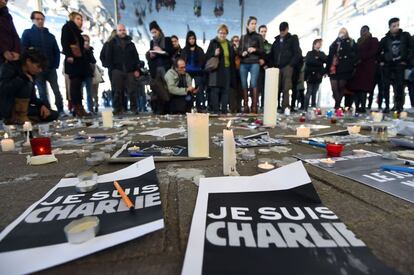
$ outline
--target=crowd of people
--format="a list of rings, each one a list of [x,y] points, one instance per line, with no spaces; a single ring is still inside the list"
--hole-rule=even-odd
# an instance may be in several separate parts
[[[347,29],[341,28],[336,39],[330,45],[328,55],[321,51],[322,39],[315,39],[310,50],[303,56],[297,35],[290,33],[288,22],[279,23],[279,34],[272,43],[266,40],[267,29],[266,25],[257,26],[258,18],[251,16],[247,19],[245,35],[228,38],[229,28],[223,24],[218,27],[216,37],[211,39],[206,53],[197,43],[196,33],[188,30],[184,48],[180,46],[178,36],[166,36],[156,21],[150,23],[149,28],[151,35],[150,48],[145,55],[149,66],[151,94],[150,104],[154,114],[183,114],[194,108],[199,112],[208,112],[220,114],[233,113],[258,113],[264,106],[265,69],[270,68],[280,68],[278,112],[306,110],[310,107],[316,107],[319,87],[324,77],[329,77],[336,109],[347,107],[362,113],[371,108],[374,100],[374,87],[378,86],[378,106],[385,113],[392,111],[402,112],[404,106],[405,88],[408,86],[411,104],[414,108],[414,38],[399,27],[399,18],[389,19],[389,30],[380,41],[371,34],[368,26],[362,26],[357,42],[349,36]],[[64,69],[66,85],[66,96],[69,112],[78,117],[85,117],[98,112],[98,86],[102,79],[103,71],[96,64],[95,54],[88,36],[82,34],[83,16],[77,12],[71,12],[61,34],[61,52],[55,37],[45,26],[45,15],[39,11],[33,11],[30,18],[33,22],[32,28],[25,30],[20,38],[17,33],[7,6],[7,0],[0,0],[0,114],[6,123],[23,123],[28,120],[41,121],[50,121],[65,115],[63,98],[58,86],[57,73],[62,52],[64,56]],[[127,111],[137,114],[146,107],[146,99],[142,81],[143,65],[136,48],[124,25],[119,24],[105,43],[98,57],[107,69],[111,85],[112,108],[115,115],[120,115]],[[48,81],[55,98],[56,111],[52,110],[46,87]],[[394,106],[390,108],[390,86],[394,87]],[[87,112],[83,105],[83,90],[85,86],[86,92]]]

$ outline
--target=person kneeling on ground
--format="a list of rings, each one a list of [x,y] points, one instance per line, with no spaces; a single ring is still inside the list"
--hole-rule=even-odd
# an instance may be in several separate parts
[[[58,112],[47,109],[46,104],[36,97],[34,78],[37,74],[41,73],[43,69],[47,67],[46,57],[41,53],[34,49],[29,49],[22,54],[19,61],[4,63],[0,69],[0,113],[5,119],[5,124],[22,124],[26,121],[41,122],[48,122],[58,119]]]
[[[191,111],[193,100],[193,95],[198,92],[198,88],[192,87],[191,84],[192,80],[190,76],[186,71],[186,63],[184,59],[179,58],[174,61],[174,67],[168,70],[165,76],[165,80],[167,84],[168,90],[171,95],[169,103],[169,110],[171,114],[184,114]]]

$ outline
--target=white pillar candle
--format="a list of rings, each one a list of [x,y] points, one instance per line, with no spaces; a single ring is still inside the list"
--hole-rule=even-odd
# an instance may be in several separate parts
[[[187,121],[188,143],[188,157],[209,157],[209,114],[195,113],[187,113]]]
[[[112,128],[113,126],[113,114],[111,109],[106,109],[102,111],[101,116],[102,114],[103,127],[106,128]]]
[[[1,140],[1,148],[3,152],[9,151],[13,151],[15,148],[15,144],[13,139],[9,138],[7,133],[4,134],[4,138],[5,139]]]
[[[279,69],[275,68],[268,68],[265,72],[265,93],[264,106],[263,125],[265,126],[276,127],[277,111],[278,100],[279,80]]]
[[[306,127],[302,125],[295,130],[297,130],[296,132],[296,136],[300,138],[308,138],[310,135],[310,128],[308,127]]]
[[[191,85],[194,89],[196,85],[195,80],[193,77]]]
[[[236,148],[233,131],[230,127],[231,125],[231,119],[228,124],[226,129],[223,129],[223,174],[227,176],[228,175],[233,175],[236,171]]]

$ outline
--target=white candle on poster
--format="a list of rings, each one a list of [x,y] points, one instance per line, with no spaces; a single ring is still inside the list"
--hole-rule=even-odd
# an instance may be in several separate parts
[[[279,82],[279,69],[275,68],[268,68],[265,72],[265,93],[264,106],[263,125],[265,126],[276,127],[277,113],[278,98]]]
[[[310,135],[310,128],[308,127],[306,127],[302,125],[301,126],[297,128],[297,131],[296,136],[300,138],[308,138]]]
[[[3,152],[12,151],[15,149],[15,144],[13,139],[9,138],[7,133],[4,134],[4,139],[1,140],[1,148]]]
[[[191,85],[194,89],[196,86],[195,80],[193,77]]]
[[[102,111],[101,116],[102,114],[103,127],[106,128],[112,128],[113,126],[113,114],[111,109],[106,109]]]
[[[237,164],[236,155],[236,148],[233,131],[234,130],[230,129],[231,125],[231,120],[230,120],[227,125],[227,129],[223,129],[223,174],[226,175],[231,175],[235,174],[236,170],[236,162]]]
[[[188,149],[188,157],[209,157],[209,114],[193,113],[187,113]]]

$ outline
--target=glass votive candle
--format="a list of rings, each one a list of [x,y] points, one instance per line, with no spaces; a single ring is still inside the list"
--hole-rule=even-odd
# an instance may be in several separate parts
[[[52,154],[52,152],[51,141],[49,137],[41,137],[37,138],[34,138],[30,140],[33,156],[42,155],[48,155]]]
[[[49,134],[50,127],[49,123],[45,123],[41,124],[38,124],[38,132],[40,136],[48,136]]]
[[[326,147],[327,152],[327,156],[330,157],[340,157],[343,150],[344,146],[343,144],[329,143],[328,143]]]
[[[257,165],[258,172],[263,173],[270,171],[274,169],[275,169],[275,165],[273,165],[271,159],[270,159],[263,158],[258,160],[258,167]]]

